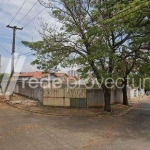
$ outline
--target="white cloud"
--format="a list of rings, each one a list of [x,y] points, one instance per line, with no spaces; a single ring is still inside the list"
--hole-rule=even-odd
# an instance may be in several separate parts
[[[21,62],[23,63],[23,67],[22,64],[18,64],[18,60],[20,59],[14,59],[17,60],[15,62],[15,66],[22,66],[18,68],[19,67],[15,68],[15,72],[20,72],[20,71],[26,72],[35,71],[39,70],[35,67],[37,66],[33,66],[30,64],[31,62],[30,58],[29,60],[28,57],[24,56],[25,57],[20,57]],[[1,62],[1,67],[2,65],[1,70],[2,74],[3,72],[10,73],[11,67],[11,58],[7,57],[2,57]],[[21,70],[20,69],[21,67]]]
[[[0,44],[10,52],[11,52],[12,46],[12,30],[7,28],[6,27],[13,18],[25,0],[1,0],[0,3]],[[22,44],[21,43],[22,40],[29,41],[35,41],[40,40],[40,37],[37,31],[37,29],[40,29],[39,23],[39,19],[37,18],[43,18],[43,21],[48,21],[52,23],[56,22],[54,21],[56,20],[49,16],[48,9],[46,9],[37,17],[27,26],[21,31],[17,30],[16,37],[16,51],[21,54],[25,53],[30,52],[30,49],[26,47]],[[11,24],[12,26],[17,25],[20,20],[24,17],[29,10],[37,0],[26,0],[26,2],[25,4],[19,13]],[[36,16],[44,7],[38,3],[37,3],[30,13],[28,15],[19,25],[19,27],[22,27],[32,20],[34,16]],[[11,56],[4,50],[1,50],[2,60],[2,71],[4,71],[6,67],[6,65]],[[23,72],[25,69],[25,71],[36,70],[36,68],[35,66],[31,66],[30,63],[33,59],[33,57],[28,57],[23,68]]]

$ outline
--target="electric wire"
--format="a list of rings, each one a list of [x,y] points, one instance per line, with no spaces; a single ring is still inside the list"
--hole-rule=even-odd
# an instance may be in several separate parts
[[[34,7],[38,2],[39,1],[36,1],[26,14],[19,22],[17,25],[18,26],[27,16]]]
[[[25,25],[22,27],[24,28],[30,24],[35,18],[43,12],[46,8],[45,8],[43,9],[39,12],[39,13],[34,16],[32,20],[31,20]]]
[[[41,10],[38,14],[34,16],[32,20],[31,20],[25,25],[23,26],[25,27],[29,25],[37,16],[43,12],[46,8],[45,8]],[[19,25],[25,18],[37,3],[39,1],[35,2],[34,4],[28,12],[18,24]],[[21,7],[15,16],[10,23],[14,20],[17,15],[22,8],[26,1],[27,0],[25,0]],[[115,16],[122,13],[123,12],[125,12],[130,9],[134,7],[130,7],[130,8],[124,10],[116,14],[113,15]],[[12,54],[10,52],[1,45],[0,46],[1,47],[10,54]],[[134,12],[138,11],[140,8],[138,9],[137,10],[132,12],[129,14],[124,16],[124,17],[129,15]],[[19,55],[19,57],[23,55],[25,55],[33,52],[29,52],[24,54]],[[141,2],[141,3],[145,3],[145,1]],[[138,5],[140,6],[142,4]],[[147,7],[146,5],[145,7]]]
[[[0,46],[0,47],[4,49],[5,51],[11,55],[11,53],[5,48],[1,45]]]
[[[25,0],[19,9],[16,14],[10,22],[9,25],[13,22],[16,17],[23,7],[26,2],[26,0]]]
[[[22,56],[27,55],[29,56],[33,54],[33,52],[27,52],[27,53],[21,54],[15,58],[15,59],[23,56]],[[33,37],[32,37],[32,43],[33,43]],[[39,37],[37,35],[34,36]],[[30,55],[28,55],[29,53]],[[31,54],[30,54],[31,53]]]
[[[25,55],[32,53],[33,52],[26,52],[28,53],[20,54],[18,57]]]
[[[27,53],[29,54],[25,53],[27,54],[22,54],[14,58],[17,59],[21,57],[34,55],[33,54],[32,52]]]

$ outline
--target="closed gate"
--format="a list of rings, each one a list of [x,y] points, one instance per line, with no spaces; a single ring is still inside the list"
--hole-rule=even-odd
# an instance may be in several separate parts
[[[71,107],[82,108],[87,108],[87,102],[86,98],[70,98],[70,105]]]

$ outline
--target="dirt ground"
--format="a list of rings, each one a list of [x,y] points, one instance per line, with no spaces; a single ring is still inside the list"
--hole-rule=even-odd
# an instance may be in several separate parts
[[[103,109],[103,107],[91,108],[67,108],[57,107],[43,106],[38,102],[27,98],[19,95],[14,94],[13,101],[9,102],[9,104],[10,104],[21,109],[24,109],[32,112],[44,114],[50,115],[63,116],[61,115],[68,116],[76,116],[83,117],[87,116],[94,117],[101,116],[105,116],[120,115],[125,113],[129,110],[131,109],[139,103],[140,103],[147,99],[147,96],[144,96],[140,98],[135,98],[131,100],[129,100],[129,106],[125,106],[121,104],[116,104],[112,105],[112,112],[110,113],[105,112]]]
[[[146,101],[142,104],[135,108],[127,114],[123,116],[115,117],[117,116],[106,117],[81,117],[63,116],[59,116],[51,115],[51,116],[36,114],[21,110],[11,106],[4,102],[4,99],[0,99],[0,150],[149,150],[150,144],[150,100]]]

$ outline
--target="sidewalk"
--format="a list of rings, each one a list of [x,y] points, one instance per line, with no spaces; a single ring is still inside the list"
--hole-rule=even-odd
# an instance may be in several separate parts
[[[125,106],[121,104],[116,104],[112,105],[112,112],[110,113],[104,111],[102,107],[96,108],[62,108],[46,106],[42,106],[39,102],[26,98],[18,95],[14,95],[13,100],[14,101],[7,101],[8,104],[16,108],[27,111],[31,113],[41,114],[46,115],[63,116],[83,117],[94,117],[103,116],[101,117],[110,116],[120,116],[125,114],[131,110],[139,104],[147,100],[147,96],[143,96],[139,98],[135,98],[131,100],[129,100],[129,106]],[[4,101],[5,99],[0,98],[1,99],[0,101]]]

